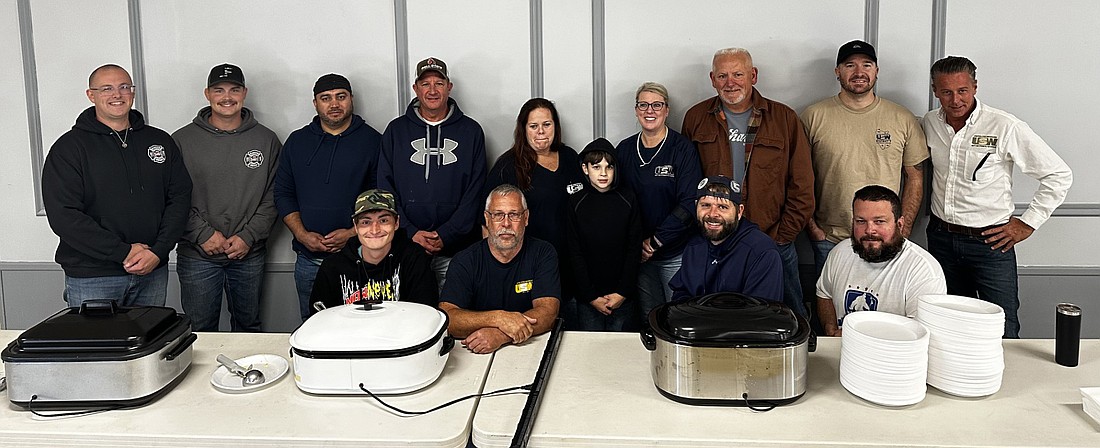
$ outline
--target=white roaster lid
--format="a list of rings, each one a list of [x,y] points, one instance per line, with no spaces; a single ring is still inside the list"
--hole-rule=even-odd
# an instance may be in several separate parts
[[[447,318],[444,312],[434,307],[412,302],[386,301],[373,305],[368,311],[361,305],[350,304],[326,309],[315,314],[305,321],[290,337],[290,345],[297,350],[352,352],[400,350],[419,345],[437,337],[446,330]]]

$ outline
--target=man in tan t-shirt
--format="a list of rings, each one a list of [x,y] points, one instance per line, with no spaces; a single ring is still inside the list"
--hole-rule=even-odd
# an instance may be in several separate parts
[[[840,94],[822,100],[806,108],[801,117],[809,136],[815,179],[816,212],[806,227],[814,251],[816,276],[820,274],[829,251],[839,242],[851,236],[852,219],[851,199],[856,191],[867,185],[877,184],[886,186],[901,195],[904,224],[900,230],[903,237],[908,237],[923,197],[923,165],[929,154],[924,134],[914,114],[900,105],[876,96],[874,90],[878,72],[876,51],[871,44],[857,40],[840,46],[834,71],[841,86]]]

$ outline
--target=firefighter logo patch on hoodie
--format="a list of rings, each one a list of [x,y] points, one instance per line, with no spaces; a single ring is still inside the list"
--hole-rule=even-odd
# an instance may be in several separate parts
[[[166,154],[163,146],[154,144],[150,146],[147,150],[147,154],[151,161],[155,163],[161,164],[166,161]]]
[[[252,149],[247,152],[244,156],[244,164],[247,168],[251,169],[255,169],[262,166],[264,158],[263,154],[260,150],[256,149]]]

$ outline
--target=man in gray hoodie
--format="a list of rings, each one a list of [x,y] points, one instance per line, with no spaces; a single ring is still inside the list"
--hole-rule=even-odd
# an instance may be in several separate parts
[[[274,132],[257,122],[251,110],[244,107],[247,90],[243,73],[239,67],[228,63],[216,66],[211,70],[204,94],[210,105],[200,109],[193,121],[173,134],[194,183],[190,212],[185,232],[178,247],[177,269],[180,281],[183,310],[191,317],[194,331],[218,331],[223,291],[227,298],[232,331],[261,331],[259,308],[265,260],[265,243],[277,217],[273,194],[273,183],[282,146]]]

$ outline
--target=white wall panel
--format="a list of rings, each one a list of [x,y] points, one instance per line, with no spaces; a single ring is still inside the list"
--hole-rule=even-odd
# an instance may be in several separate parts
[[[322,1],[304,2],[285,0],[263,2],[263,7],[252,1],[192,0],[192,1],[142,2],[142,20],[150,112],[156,124],[170,132],[190,122],[199,108],[208,105],[202,93],[210,68],[225,61],[240,66],[244,72],[249,89],[246,105],[255,112],[259,121],[275,131],[282,138],[309,122],[316,113],[311,102],[313,84],[320,75],[338,73],[350,78],[355,96],[355,111],[380,132],[399,109],[394,89],[396,68],[392,2],[384,0],[357,2]]]
[[[60,0],[30,1],[33,22],[35,56],[41,112],[44,153],[65,132],[71,128],[80,112],[92,105],[85,94],[89,75],[96,67],[109,63],[120,65],[132,73],[127,8],[126,0],[98,0],[80,3],[76,8],[72,2]],[[138,95],[145,95],[144,90],[139,90]]]
[[[511,146],[514,123],[520,107],[531,96],[530,75],[529,3],[525,1],[487,0],[472,2],[457,2],[442,0],[416,0],[408,3],[410,73],[414,73],[415,63],[427,57],[437,57],[445,61],[454,87],[451,94],[463,111],[481,124],[486,134],[486,150],[490,165]],[[412,79],[407,82],[411,89]]]
[[[593,130],[592,31],[592,2],[588,0],[557,0],[543,3],[544,95],[554,102],[559,114],[564,142],[579,152],[589,142],[594,139]]]
[[[1096,20],[1100,17],[1100,2],[1086,0],[1066,1],[1042,5],[1022,0],[974,0],[949,2],[947,14],[946,54],[969,57],[978,68],[978,98],[991,106],[1012,113],[1029,124],[1074,170],[1074,182],[1066,202],[1100,202],[1100,177],[1089,174],[1088,168],[1097,161],[1096,139],[1091,130],[1096,129],[1097,80],[1100,76],[1100,34],[1094,32]],[[1037,183],[1018,172],[1014,184],[1015,201],[1029,202]]]
[[[895,102],[909,109],[917,116],[922,116],[928,110],[929,86],[928,70],[930,65],[932,32],[931,28],[932,16],[932,5],[930,1],[921,2],[913,1],[881,1],[879,9],[879,30],[876,48],[879,61],[879,73],[876,93],[882,97]]]
[[[1095,231],[1100,225],[1100,218],[1092,217],[1054,217],[1048,221],[1029,238],[1017,246],[1017,262],[1019,266],[1096,266],[1100,265],[1100,239],[1095,238]]]
[[[789,0],[763,2],[719,0],[672,2],[657,0],[608,0],[607,5],[607,48],[608,134],[615,142],[639,130],[632,107],[636,89],[645,81],[657,81],[669,88],[673,107],[667,124],[679,131],[685,111],[700,100],[716,95],[708,79],[713,51],[727,47],[742,47],[749,50],[759,72],[757,88],[764,96],[784,103],[798,111],[824,97],[835,93],[835,79],[828,70],[834,66],[837,46],[853,38],[861,38],[863,33],[864,1],[804,2]]]

